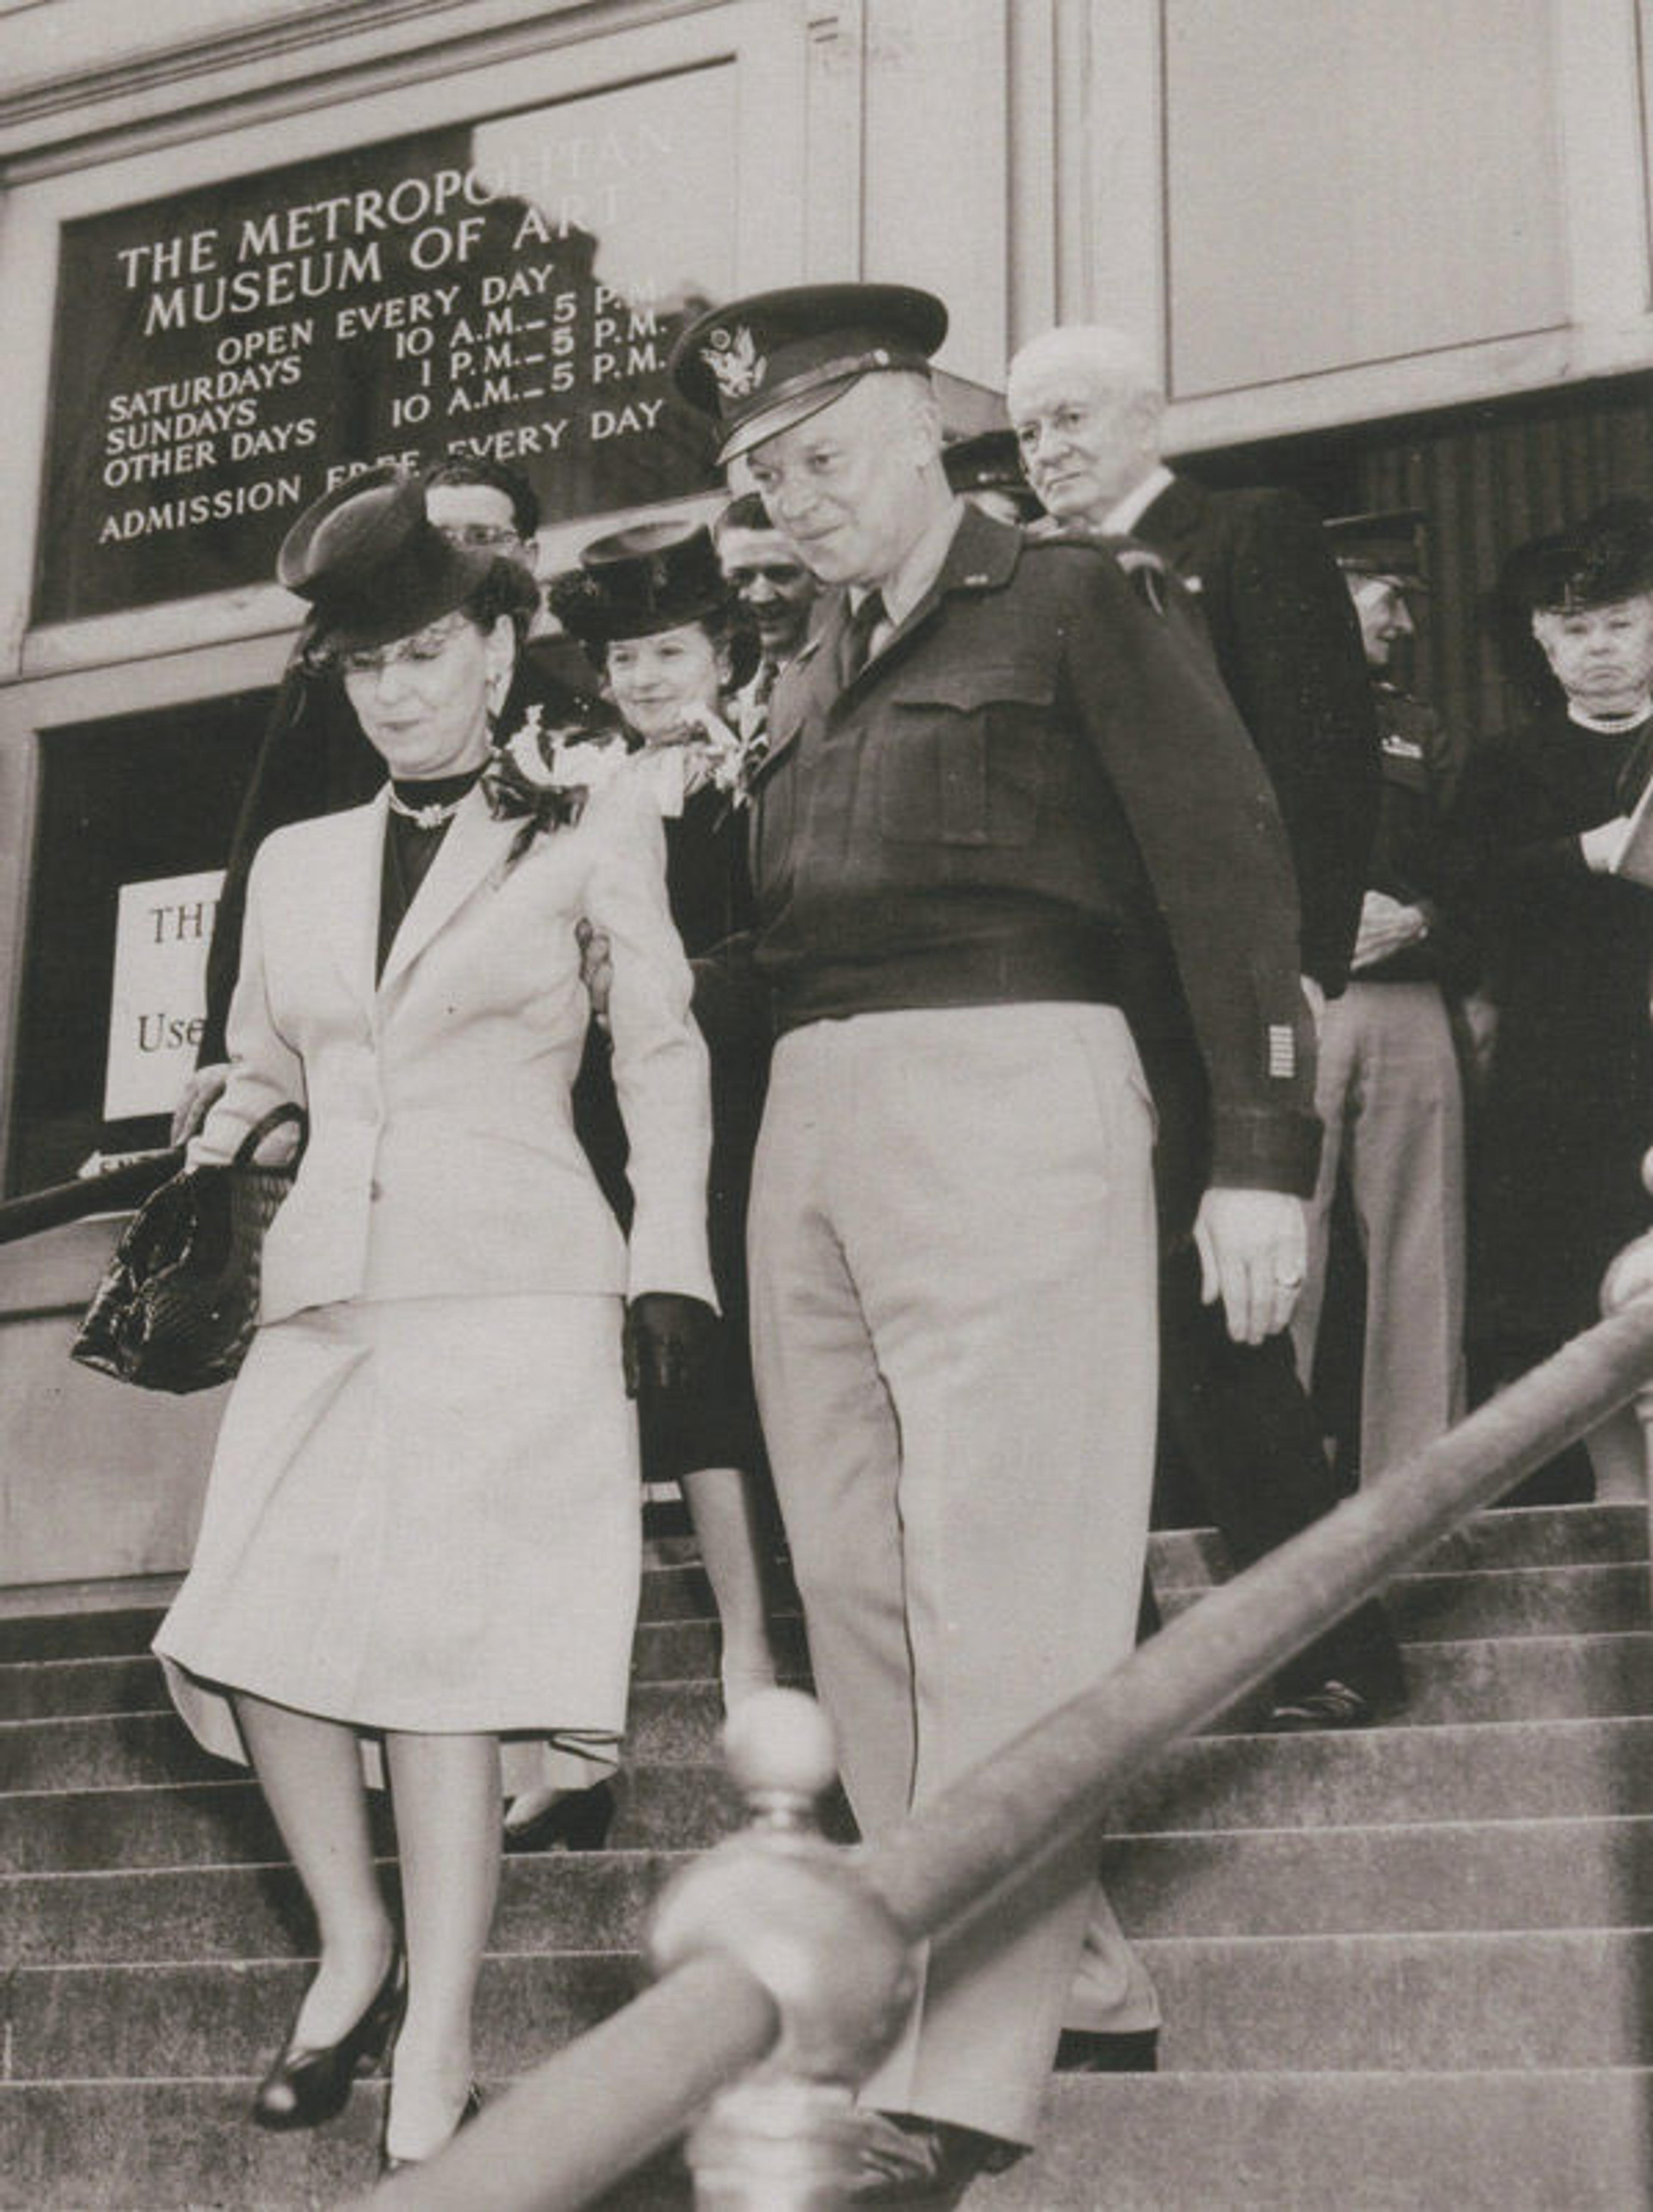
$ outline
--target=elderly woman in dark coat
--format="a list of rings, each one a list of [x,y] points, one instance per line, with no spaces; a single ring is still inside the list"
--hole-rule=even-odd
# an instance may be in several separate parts
[[[1575,529],[1521,550],[1503,582],[1553,678],[1547,707],[1471,757],[1455,815],[1468,866],[1468,912],[1480,938],[1496,1024],[1481,1104],[1474,1179],[1475,1330],[1487,1348],[1495,1382],[1511,1378],[1598,1318],[1601,1277],[1615,1252],[1650,1224],[1639,1164],[1653,1137],[1653,1033],[1648,1001],[1653,963],[1653,891],[1617,870],[1629,819],[1653,768],[1653,523],[1643,502],[1618,502]]]

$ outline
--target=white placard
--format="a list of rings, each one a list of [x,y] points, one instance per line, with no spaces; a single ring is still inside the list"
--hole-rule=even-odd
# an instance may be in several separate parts
[[[171,1112],[194,1064],[204,1019],[206,958],[223,872],[216,870],[121,886],[119,890],[103,1114],[110,1121]]]

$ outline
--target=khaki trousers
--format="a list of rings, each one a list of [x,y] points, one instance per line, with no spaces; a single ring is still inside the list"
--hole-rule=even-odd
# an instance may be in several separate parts
[[[817,1686],[838,1733],[843,1780],[864,1834],[875,1840],[964,1771],[1130,1654],[1141,1591],[1152,1476],[1158,1364],[1151,1104],[1127,1028],[1112,1007],[1036,1004],[880,1013],[814,1024],[783,1037],[775,1054],[754,1176],[749,1243],[756,1370],[761,1412],[802,1598]],[[1082,2025],[1126,2028],[1155,2024],[1152,1995],[1096,1887],[1097,1838],[1085,1837],[930,1949],[908,2036],[863,2092],[866,2102],[1029,2140],[1084,1947]]]
[[[1462,1414],[1465,1276],[1464,1127],[1459,1067],[1442,992],[1433,982],[1355,982],[1326,1006],[1320,1041],[1316,1104],[1325,1131],[1318,1186],[1309,1215],[1309,1273],[1291,1326],[1300,1375],[1309,1383],[1324,1297],[1331,1215],[1340,1166],[1347,1167],[1365,1266],[1366,1307],[1363,1359],[1360,1459],[1363,1484],[1440,1435]]]

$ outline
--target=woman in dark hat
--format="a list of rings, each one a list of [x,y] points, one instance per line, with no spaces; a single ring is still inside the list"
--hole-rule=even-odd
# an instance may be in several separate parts
[[[1628,818],[1653,769],[1653,529],[1645,501],[1614,501],[1579,526],[1518,549],[1501,578],[1500,598],[1548,672],[1549,700],[1528,721],[1471,755],[1454,815],[1467,864],[1466,915],[1480,940],[1496,1024],[1473,1161],[1472,1332],[1486,1383],[1510,1380],[1599,1317],[1599,1286],[1608,1261],[1650,1221],[1639,1163],[1653,1136],[1653,1030],[1650,1030],[1649,984],[1653,959],[1653,893],[1613,872]],[[1529,1497],[1589,1495],[1589,1478],[1582,1465],[1553,1470]]]
[[[751,927],[744,783],[749,746],[720,717],[720,702],[747,683],[757,662],[757,640],[744,625],[708,529],[674,520],[643,523],[587,543],[577,568],[551,580],[546,596],[551,611],[601,671],[642,781],[664,815],[671,910],[691,959],[726,945]],[[722,1642],[720,1668],[726,1708],[774,1680],[759,1553],[762,1448],[749,1364],[744,1255],[747,1193],[767,1066],[768,1029],[734,994],[717,1000],[697,981],[696,1008],[711,1049],[714,1136],[709,1193],[710,1249],[723,1319],[696,1389],[641,1411],[645,1475],[681,1484],[719,1610]],[[520,1798],[507,1815],[507,1843],[533,1848],[545,1790]]]
[[[702,1228],[709,1117],[705,1051],[690,1012],[691,979],[665,905],[659,813],[624,780],[566,795],[559,814],[514,817],[489,805],[489,701],[507,678],[533,587],[512,564],[441,537],[412,481],[344,488],[303,516],[282,550],[281,580],[310,601],[306,656],[332,669],[390,777],[369,804],[275,832],[252,865],[239,980],[228,1019],[228,1083],[190,1149],[191,1169],[223,1163],[272,1103],[295,1099],[308,1110],[308,1148],[264,1244],[260,1326],[226,1409],[192,1568],[155,1641],[179,1708],[204,1745],[254,1765],[317,1914],[321,1962],[254,2102],[259,2124],[302,2128],[339,2110],[358,2068],[396,2045],[383,2154],[392,2164],[429,2157],[472,2108],[471,1999],[497,1888],[500,1792],[539,1773],[545,1742],[612,1748],[623,1725],[639,1575],[636,1447],[624,1370],[659,1386],[690,1361],[713,1296]],[[610,942],[611,1050],[627,1111],[635,1206],[629,1253],[570,1127],[569,1093],[589,1018],[576,931],[587,918]],[[404,1954],[374,1877],[362,1771],[381,1764],[393,1796],[401,1861]]]

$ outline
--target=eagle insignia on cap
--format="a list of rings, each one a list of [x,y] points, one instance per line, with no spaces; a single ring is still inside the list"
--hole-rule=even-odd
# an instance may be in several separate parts
[[[732,330],[719,326],[708,332],[708,342],[701,349],[701,355],[714,378],[725,399],[738,399],[748,397],[761,386],[767,365],[766,357],[757,354],[752,331],[744,325],[736,325]]]

